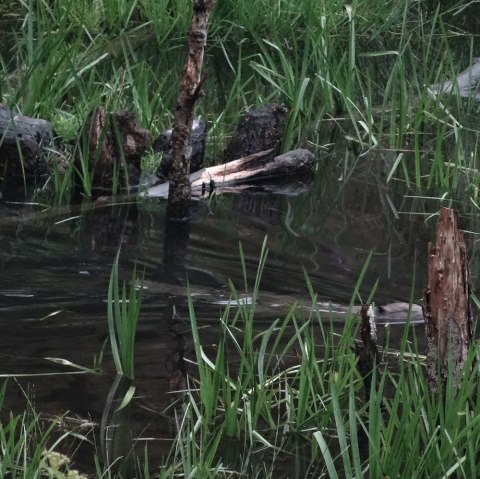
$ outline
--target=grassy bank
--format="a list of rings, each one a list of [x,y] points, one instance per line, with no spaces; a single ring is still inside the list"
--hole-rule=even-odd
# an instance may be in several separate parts
[[[127,477],[192,478],[227,477],[356,477],[419,477],[477,477],[480,429],[478,347],[472,349],[461,388],[447,387],[436,396],[429,391],[413,328],[407,324],[398,348],[384,347],[381,366],[367,392],[352,347],[356,342],[358,322],[353,316],[340,335],[316,309],[316,295],[305,277],[312,303],[303,307],[292,303],[289,313],[261,329],[255,323],[255,298],[261,294],[261,275],[268,254],[264,245],[254,285],[246,283],[241,292],[232,285],[231,300],[219,319],[219,338],[214,348],[205,348],[193,305],[189,305],[194,348],[188,386],[182,399],[168,413],[175,423],[172,447],[160,470],[149,467],[147,449]],[[310,0],[277,2],[224,0],[217,5],[211,29],[207,57],[208,78],[198,112],[210,121],[209,162],[215,163],[242,110],[274,101],[285,103],[290,110],[283,149],[308,145],[323,159],[319,167],[336,171],[332,178],[346,181],[360,168],[375,180],[386,206],[397,219],[400,206],[389,197],[390,188],[416,197],[415,213],[434,195],[435,204],[451,201],[476,215],[480,204],[477,150],[478,126],[469,119],[477,117],[478,105],[472,98],[436,97],[428,91],[428,85],[454,76],[473,61],[476,51],[475,38],[467,32],[457,33],[448,23],[459,10],[454,6],[439,8],[432,2],[396,1],[387,2],[355,1],[348,5]],[[24,0],[15,6],[13,48],[1,54],[1,101],[25,114],[48,119],[71,145],[69,153],[82,161],[76,172],[89,196],[91,175],[80,130],[91,110],[99,104],[110,110],[133,109],[141,125],[156,132],[170,126],[190,16],[190,2],[142,0]],[[0,477],[69,477],[67,460],[53,455],[72,434],[57,436],[55,424],[43,420],[33,408],[17,416],[1,411],[6,420],[0,426]],[[117,372],[133,380],[134,336],[140,301],[133,291],[120,290],[118,272],[114,270],[109,291],[111,344]],[[317,231],[285,202],[285,230],[314,235]],[[134,398],[135,387],[129,384],[118,407],[110,400],[111,412],[125,414]],[[68,199],[74,166],[53,181]],[[296,205],[306,216],[317,216],[320,210],[307,194]],[[98,466],[97,477],[117,475]],[[0,390],[0,406],[7,391]],[[243,257],[240,266],[248,277]],[[51,461],[63,460],[60,468]]]
[[[205,348],[191,299],[189,307],[194,349],[186,391],[167,413],[175,418],[176,431],[170,452],[163,460],[160,470],[149,467],[148,447],[141,456],[132,461],[133,444],[128,445],[129,468],[116,458],[104,473],[99,459],[91,456],[91,464],[97,464],[97,477],[122,477],[115,470],[128,471],[123,477],[189,478],[240,477],[264,478],[285,477],[302,479],[310,477],[389,478],[417,477],[471,478],[478,476],[478,454],[480,450],[480,408],[478,354],[478,345],[472,346],[460,388],[448,383],[437,393],[430,392],[424,372],[424,358],[417,349],[416,331],[407,323],[399,340],[399,348],[392,349],[386,340],[379,365],[367,383],[358,366],[358,358],[354,350],[359,323],[354,315],[346,320],[341,334],[335,333],[332,323],[316,309],[316,296],[306,275],[306,284],[311,296],[311,304],[293,304],[287,315],[260,329],[255,323],[255,303],[261,292],[261,276],[269,253],[264,243],[253,285],[246,280],[243,292],[231,285],[231,299],[219,319],[220,332],[216,346]],[[78,472],[69,472],[69,458],[57,455],[64,441],[74,439],[81,442],[90,439],[71,433],[57,434],[60,419],[51,424],[31,409],[21,416],[12,416],[0,426],[0,445],[3,459],[0,465],[0,477],[80,477]],[[118,413],[127,411],[134,393],[127,393],[116,408],[116,421],[122,421]],[[120,297],[110,294],[109,303],[115,308],[122,308]],[[116,264],[111,275],[118,291]],[[240,250],[241,266],[247,278],[245,260]],[[366,264],[354,294],[357,298]],[[0,392],[0,407],[6,393],[5,386]],[[119,330],[110,332],[116,338]]]
[[[364,155],[386,149],[404,153],[384,167],[389,178],[398,178],[418,188],[434,185],[450,193],[465,177],[476,186],[476,155],[470,154],[471,140],[462,128],[465,116],[477,110],[477,103],[471,99],[440,99],[428,93],[428,85],[452,77],[473,61],[476,47],[474,37],[467,32],[459,35],[449,23],[461,9],[453,5],[438,7],[431,2],[402,1],[383,2],[355,1],[346,6],[340,3],[305,0],[299,2],[218,2],[210,31],[206,63],[208,74],[205,96],[197,111],[209,120],[210,132],[208,162],[215,163],[239,116],[245,109],[274,101],[285,103],[290,110],[284,142],[284,150],[299,146],[308,146],[321,153],[327,143],[348,137],[355,150]],[[80,136],[80,127],[96,105],[104,105],[108,111],[123,108],[135,111],[141,125],[156,132],[170,126],[191,12],[189,2],[134,0],[115,2],[106,0],[70,1],[23,0],[16,13],[15,47],[3,53],[1,64],[4,80],[1,92],[3,102],[27,115],[38,116],[52,121],[60,134],[75,145],[73,153],[86,161]],[[77,168],[86,183],[91,177],[84,168]]]

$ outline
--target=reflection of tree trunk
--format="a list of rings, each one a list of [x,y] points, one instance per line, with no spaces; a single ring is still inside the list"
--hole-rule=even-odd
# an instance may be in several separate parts
[[[161,332],[164,337],[167,335],[172,339],[168,342],[168,347],[166,351],[164,367],[168,378],[168,390],[173,393],[171,397],[173,401],[177,399],[181,393],[186,387],[186,367],[184,359],[184,351],[185,343],[179,318],[175,311],[174,304],[169,303],[165,309],[165,317],[171,317],[167,327]],[[187,273],[185,265],[185,259],[188,246],[190,227],[190,221],[169,221],[167,218],[166,225],[164,247],[164,267],[162,276],[162,280],[174,284],[186,284],[187,279]]]
[[[132,380],[118,373],[110,389],[102,416],[101,425],[101,445],[104,470],[111,471],[113,464],[126,478],[132,465],[131,459],[133,459],[132,450],[132,442],[130,422],[131,408],[131,402],[119,410],[118,409],[126,395],[132,385]]]
[[[203,58],[207,37],[209,16],[214,6],[214,0],[194,0],[192,22],[188,37],[188,56],[182,72],[179,91],[175,107],[173,128],[171,141],[172,145],[172,157],[173,161],[169,176],[170,185],[167,212],[167,216],[172,219],[183,220],[189,218],[189,207],[191,191],[189,178],[190,162],[189,142],[191,134],[195,102],[200,94],[205,77],[201,77],[201,71],[203,63]]]
[[[432,390],[436,391],[439,381],[445,381],[450,373],[455,384],[459,385],[472,336],[471,328],[472,320],[469,300],[470,290],[468,264],[465,244],[462,231],[458,228],[457,214],[452,209],[442,208],[437,225],[436,245],[429,244],[428,275],[428,287],[424,297],[424,315],[426,327],[427,343],[427,372]],[[441,373],[437,378],[437,371]]]
[[[172,402],[183,395],[186,388],[187,365],[185,359],[185,339],[183,330],[180,319],[172,307],[171,318],[168,329],[165,332],[171,336],[169,356],[167,355],[165,363],[165,369],[167,373],[168,381],[168,388],[172,398]],[[165,314],[170,314],[167,310]]]
[[[185,258],[188,245],[190,229],[190,222],[170,221],[167,219],[166,224],[164,246],[164,281],[171,283],[184,283],[186,278],[185,267]]]

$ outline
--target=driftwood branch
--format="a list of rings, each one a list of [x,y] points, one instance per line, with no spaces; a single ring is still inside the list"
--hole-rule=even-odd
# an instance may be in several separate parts
[[[462,231],[458,227],[458,219],[456,214],[452,209],[442,208],[437,225],[436,240],[436,245],[429,244],[428,275],[428,288],[424,295],[424,313],[427,341],[427,373],[431,389],[436,391],[439,381],[446,381],[450,371],[456,384],[460,384],[462,372],[472,337],[472,319],[469,298],[470,292],[469,271],[465,244]],[[440,377],[436,374],[440,371]]]
[[[442,94],[449,94],[455,91],[458,91],[459,95],[463,97],[470,97],[480,101],[480,92],[477,90],[480,82],[480,59],[475,57],[475,62],[459,74],[457,76],[454,80],[450,80],[429,86],[429,88],[432,93],[437,95]]]
[[[183,220],[188,219],[191,190],[189,175],[190,171],[190,153],[188,148],[191,134],[195,102],[200,94],[204,78],[201,74],[204,54],[207,38],[209,18],[215,4],[214,0],[194,0],[192,21],[188,37],[188,53],[186,62],[182,72],[179,91],[174,112],[174,119],[172,135],[172,165],[169,175],[169,181],[170,185],[168,198],[167,215],[168,219]]]
[[[192,195],[201,196],[207,191],[211,192],[212,188],[218,193],[239,185],[264,183],[271,182],[280,183],[284,181],[290,181],[304,178],[309,179],[313,178],[315,167],[315,157],[309,150],[299,149],[271,158],[271,150],[260,152],[225,164],[204,169],[190,175],[191,189]],[[164,183],[153,187],[146,191],[146,195],[153,197],[167,197],[169,193],[169,183]]]

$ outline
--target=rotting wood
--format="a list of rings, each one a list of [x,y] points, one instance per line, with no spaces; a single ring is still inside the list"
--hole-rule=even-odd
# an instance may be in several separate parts
[[[192,195],[198,196],[210,189],[210,185],[214,184],[215,192],[220,193],[237,185],[256,184],[263,182],[273,182],[290,181],[303,178],[310,179],[314,178],[315,164],[315,156],[307,149],[297,149],[271,159],[271,149],[261,152],[221,165],[210,167],[190,175],[191,189]],[[152,197],[167,197],[169,193],[169,183],[163,183],[146,190],[145,195]]]
[[[86,125],[89,153],[89,160],[91,168],[94,172],[93,181],[93,187],[108,187],[114,174],[128,170],[126,178],[129,182],[131,176],[140,177],[140,158],[152,142],[151,132],[137,125],[135,117],[132,112],[122,110],[108,114],[103,107],[96,107]]]
[[[423,312],[425,321],[427,344],[427,374],[431,390],[436,391],[440,382],[445,382],[450,370],[455,384],[459,386],[472,335],[472,318],[469,298],[470,294],[469,273],[466,248],[462,231],[458,227],[458,218],[455,211],[447,208],[441,208],[438,220],[435,245],[429,244],[428,249],[428,287],[424,294]]]
[[[243,115],[233,135],[226,148],[224,155],[224,162],[227,162],[245,157],[258,152],[269,150],[271,151],[271,158],[279,154],[284,134],[286,120],[287,110],[285,106],[277,104],[272,104],[259,109],[249,111]]]
[[[355,343],[355,349],[358,359],[357,367],[363,379],[365,400],[368,401],[371,391],[373,373],[379,362],[378,351],[376,341],[376,330],[375,307],[367,304],[362,306],[360,310],[360,315],[362,320],[361,331],[362,347]]]
[[[205,76],[201,76],[204,54],[207,38],[209,18],[215,4],[215,0],[194,0],[192,21],[188,36],[188,52],[187,59],[182,72],[179,91],[177,98],[174,114],[173,130],[171,139],[172,149],[172,166],[169,173],[169,189],[167,209],[167,218],[171,220],[188,220],[191,194],[190,177],[190,151],[189,146],[196,100],[200,96]]]

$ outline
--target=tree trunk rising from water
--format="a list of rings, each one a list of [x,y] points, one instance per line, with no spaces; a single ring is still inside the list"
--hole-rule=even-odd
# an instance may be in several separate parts
[[[442,208],[439,215],[435,245],[429,244],[428,273],[428,287],[424,296],[424,316],[426,324],[427,346],[427,373],[432,391],[436,391],[440,382],[446,382],[450,373],[456,386],[460,385],[469,347],[472,340],[472,319],[470,305],[470,286],[467,253],[462,231],[458,228],[458,220],[456,212],[450,209]]]
[[[188,50],[187,59],[182,72],[179,91],[174,112],[173,130],[171,139],[173,163],[169,175],[169,191],[167,209],[167,219],[178,220],[188,220],[189,216],[191,189],[189,178],[190,160],[189,141],[191,134],[195,103],[200,94],[205,77],[201,75],[204,54],[207,38],[209,17],[215,5],[215,0],[194,0],[192,21],[188,36]]]

